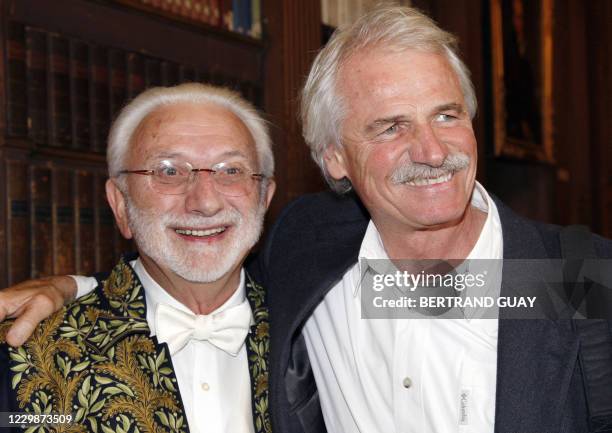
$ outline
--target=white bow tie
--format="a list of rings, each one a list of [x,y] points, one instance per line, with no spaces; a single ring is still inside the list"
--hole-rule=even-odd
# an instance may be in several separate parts
[[[160,343],[167,342],[171,356],[179,351],[192,339],[207,341],[222,350],[233,356],[237,355],[244,342],[252,321],[252,312],[248,301],[244,300],[241,304],[210,315],[197,315],[179,310],[173,307],[163,304],[158,304],[155,317],[156,331],[157,338]]]

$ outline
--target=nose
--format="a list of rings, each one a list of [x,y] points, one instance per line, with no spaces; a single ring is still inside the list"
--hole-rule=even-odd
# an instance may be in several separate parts
[[[215,189],[214,182],[208,173],[196,173],[195,178],[189,186],[185,195],[185,201],[186,211],[190,213],[195,213],[204,216],[213,216],[222,209],[224,205],[223,196]]]
[[[442,165],[449,153],[448,147],[440,140],[431,124],[427,123],[415,125],[412,143],[409,151],[409,155],[412,162],[424,164],[434,167],[438,167]]]

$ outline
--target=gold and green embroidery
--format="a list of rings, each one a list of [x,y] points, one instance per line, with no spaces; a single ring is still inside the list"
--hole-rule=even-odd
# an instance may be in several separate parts
[[[256,283],[248,276],[246,286],[247,297],[250,303],[255,323],[251,328],[246,342],[249,361],[249,365],[252,387],[251,391],[254,422],[256,432],[262,432],[269,433],[272,431],[268,407],[269,397],[268,374],[269,330],[269,322],[268,311],[265,300],[265,292],[264,288]]]
[[[105,282],[101,291],[96,291],[54,314],[39,326],[23,348],[8,348],[12,383],[20,410],[30,413],[61,413],[74,415],[74,423],[64,425],[32,427],[25,432],[86,432],[103,433],[188,432],[188,427],[180,401],[177,384],[165,346],[156,346],[149,337],[150,331],[145,319],[144,290],[129,266],[123,261],[118,264]],[[1,335],[2,341],[7,328],[3,323]]]
[[[122,260],[97,290],[59,311],[40,325],[24,347],[8,349],[12,379],[11,384],[21,411],[35,414],[52,413],[73,414],[74,424],[34,427],[24,431],[28,433],[49,432],[138,433],[189,432],[169,355],[164,346],[156,346],[149,336],[150,332],[145,316],[144,290],[132,269]],[[271,433],[271,427],[268,409],[268,374],[269,322],[264,289],[249,278],[247,284],[247,296],[252,308],[255,323],[251,329],[246,342],[252,386],[252,405],[256,433]],[[4,344],[4,338],[11,322],[2,322],[0,326],[0,344]]]

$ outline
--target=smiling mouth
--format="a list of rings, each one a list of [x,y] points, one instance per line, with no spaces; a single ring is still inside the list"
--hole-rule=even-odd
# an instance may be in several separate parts
[[[195,237],[202,238],[214,236],[224,232],[228,227],[223,225],[222,227],[218,227],[210,229],[201,230],[195,229],[175,229],[174,231],[179,235]]]
[[[451,172],[434,178],[424,178],[426,179],[421,178],[410,181],[405,182],[406,185],[413,186],[424,186],[433,185],[441,183],[447,182],[453,177],[454,173]]]

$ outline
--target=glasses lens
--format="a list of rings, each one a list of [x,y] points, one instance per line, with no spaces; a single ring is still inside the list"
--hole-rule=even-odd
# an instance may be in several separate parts
[[[185,190],[192,172],[192,166],[188,163],[169,160],[163,160],[157,164],[152,177],[152,182],[155,189],[159,192],[165,194],[182,194]]]
[[[213,166],[214,174],[212,174],[217,191],[225,195],[232,196],[240,196],[248,194],[252,186],[252,179],[247,168],[238,163],[227,163],[223,162]]]

